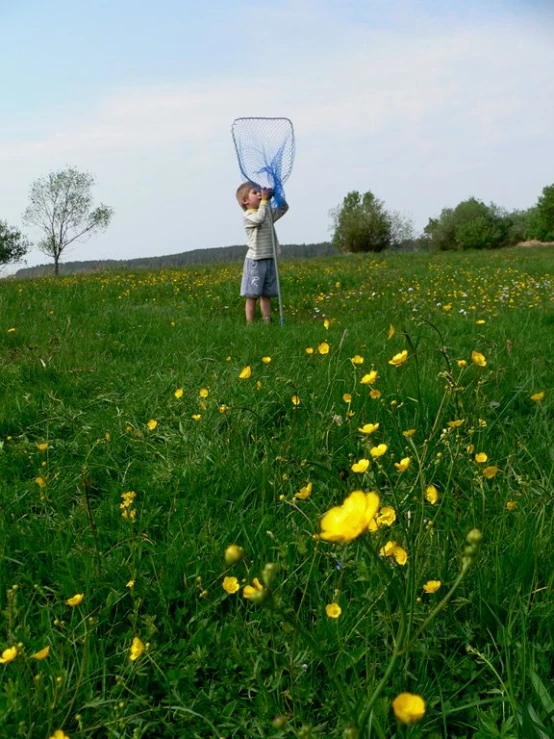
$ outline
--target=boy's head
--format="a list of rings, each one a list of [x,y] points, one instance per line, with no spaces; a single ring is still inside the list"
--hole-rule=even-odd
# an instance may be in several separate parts
[[[260,191],[258,186],[254,183],[248,181],[241,184],[238,188],[236,194],[237,200],[241,208],[245,210],[253,205],[248,201],[250,200],[249,196],[252,191],[256,192]]]

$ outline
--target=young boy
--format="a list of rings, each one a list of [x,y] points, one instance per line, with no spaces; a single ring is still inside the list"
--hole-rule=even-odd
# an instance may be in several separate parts
[[[260,301],[260,308],[264,322],[269,323],[271,319],[271,298],[278,296],[275,262],[274,258],[272,232],[275,239],[276,248],[278,248],[277,238],[273,226],[273,222],[283,216],[288,211],[288,206],[285,202],[281,208],[272,210],[269,203],[273,193],[271,189],[261,189],[252,182],[244,182],[237,190],[236,196],[240,206],[244,211],[244,224],[248,240],[248,249],[245,259],[241,284],[241,296],[246,298],[245,307],[246,322],[250,325],[254,320],[257,299]]]

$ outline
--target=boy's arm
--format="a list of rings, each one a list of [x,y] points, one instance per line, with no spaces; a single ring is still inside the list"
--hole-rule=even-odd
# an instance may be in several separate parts
[[[265,221],[267,213],[268,205],[269,205],[267,201],[262,200],[257,211],[246,211],[244,215],[244,219],[247,226],[259,226]]]

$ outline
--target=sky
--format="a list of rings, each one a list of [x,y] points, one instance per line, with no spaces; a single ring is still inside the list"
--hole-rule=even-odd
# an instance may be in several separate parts
[[[70,166],[94,175],[93,199],[115,209],[109,229],[65,251],[62,260],[127,259],[246,243],[235,192],[242,180],[230,133],[234,118],[246,116],[290,117],[295,127],[297,159],[285,190],[291,211],[277,225],[280,243],[309,243],[330,240],[332,220],[329,214],[350,190],[372,191],[388,208],[410,218],[418,232],[440,211],[472,196],[513,210],[533,206],[544,187],[554,182],[554,0],[258,0],[212,0],[208,3],[185,0],[91,0],[86,3],[73,0],[0,0],[0,217],[38,243],[41,234],[23,226],[22,218],[34,180]],[[26,258],[29,266],[50,261],[34,247]]]

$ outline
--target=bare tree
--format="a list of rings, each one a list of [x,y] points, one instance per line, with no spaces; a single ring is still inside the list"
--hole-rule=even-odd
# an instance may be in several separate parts
[[[43,238],[37,245],[38,249],[54,259],[54,272],[58,276],[60,255],[73,243],[107,228],[113,215],[113,209],[103,204],[93,209],[91,190],[96,181],[91,174],[72,168],[50,173],[32,184],[30,192],[30,203],[23,215],[23,220],[27,225],[36,227],[42,232]]]

